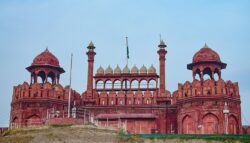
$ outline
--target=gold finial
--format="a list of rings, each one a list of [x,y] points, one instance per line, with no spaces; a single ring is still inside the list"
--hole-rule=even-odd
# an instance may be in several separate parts
[[[45,52],[49,52],[48,47],[48,45],[45,50]]]
[[[96,48],[95,47],[92,41],[91,41],[88,46],[87,48],[92,50]]]
[[[205,41],[205,46],[204,44],[203,48],[209,48],[207,44],[206,43]]]
[[[89,47],[90,46],[94,47],[94,45],[92,41],[89,43]]]

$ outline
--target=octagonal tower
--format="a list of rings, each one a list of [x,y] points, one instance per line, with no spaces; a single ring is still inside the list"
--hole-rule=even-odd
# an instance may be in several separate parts
[[[64,73],[64,68],[60,67],[58,59],[47,49],[35,57],[31,65],[26,68],[31,74],[31,78],[30,83],[26,82],[17,86],[14,86],[13,91],[11,106],[10,121],[10,128],[28,127],[33,126],[38,126],[46,124],[46,120],[57,117],[67,117],[67,108],[68,102],[69,86],[63,87],[59,82],[60,74]],[[80,94],[73,90],[71,90],[72,94],[71,93],[72,104],[79,105],[81,100]]]
[[[192,82],[187,81],[183,84],[178,84],[178,90],[173,93],[175,99],[174,101],[177,106],[178,133],[183,134],[237,134],[241,133],[241,117],[240,98],[238,84],[237,82],[233,83],[230,81],[224,81],[222,77],[221,70],[226,68],[226,64],[222,62],[219,55],[205,44],[198,52],[194,55],[192,63],[187,65],[187,69],[192,70],[193,80]],[[219,75],[216,80],[215,75]]]

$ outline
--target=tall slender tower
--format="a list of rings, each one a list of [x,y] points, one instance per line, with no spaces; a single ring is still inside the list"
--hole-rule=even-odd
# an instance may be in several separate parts
[[[159,57],[159,61],[160,65],[159,63],[160,75],[160,89],[159,94],[160,96],[164,96],[166,92],[165,81],[165,60],[166,60],[165,56],[167,52],[165,49],[165,47],[167,47],[163,40],[160,40],[160,44],[158,45],[159,49],[158,51]]]
[[[87,48],[88,50],[88,52],[86,53],[88,56],[88,73],[87,88],[87,92],[86,99],[93,99],[93,75],[94,61],[94,57],[96,54],[94,51],[95,47],[93,43],[91,42],[93,41],[91,41]]]

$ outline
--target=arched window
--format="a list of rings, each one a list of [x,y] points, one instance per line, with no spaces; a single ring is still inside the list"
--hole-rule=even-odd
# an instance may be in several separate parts
[[[139,83],[138,80],[132,80],[131,84],[131,88],[138,88],[139,87]]]
[[[121,81],[119,80],[115,80],[114,83],[114,88],[116,89],[120,89],[121,87]]]
[[[111,80],[107,80],[105,83],[105,88],[107,89],[111,89],[112,88],[112,84]]]
[[[103,89],[104,87],[104,82],[102,80],[98,80],[100,81],[97,81],[96,86],[97,89]]]
[[[146,80],[141,80],[140,83],[140,88],[147,88],[148,84]]]
[[[149,81],[149,88],[156,88],[156,81],[153,79]]]
[[[122,85],[123,89],[129,89],[130,87],[130,82],[127,80],[123,80]]]

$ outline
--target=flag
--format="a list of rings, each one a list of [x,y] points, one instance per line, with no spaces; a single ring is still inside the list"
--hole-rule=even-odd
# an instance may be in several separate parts
[[[127,55],[127,59],[129,59],[129,52],[128,41],[128,37],[126,37],[126,47]]]
[[[129,59],[129,48],[127,44],[127,59]]]

